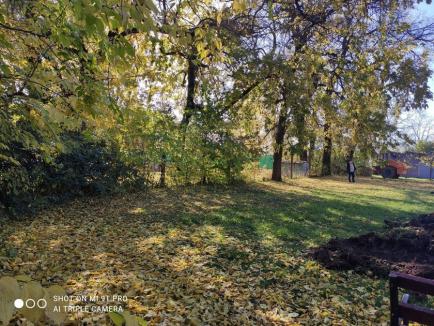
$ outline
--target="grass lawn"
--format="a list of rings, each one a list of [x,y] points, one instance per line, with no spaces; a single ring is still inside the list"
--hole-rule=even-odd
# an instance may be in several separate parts
[[[160,190],[104,198],[82,199],[41,212],[34,219],[26,221],[1,221],[0,238],[0,276],[26,274],[45,285],[58,284],[74,295],[127,295],[129,299],[125,306],[130,312],[143,317],[151,325],[299,325],[379,325],[388,323],[388,285],[384,280],[348,272],[329,271],[305,257],[308,248],[325,242],[333,237],[346,237],[382,229],[384,219],[407,218],[434,211],[434,182],[409,180],[391,180],[360,178],[356,184],[347,183],[344,178],[311,179],[303,178],[284,183],[260,182],[232,187],[195,187],[179,189]],[[70,313],[69,319],[85,319],[90,323],[101,324],[108,320],[106,314]]]

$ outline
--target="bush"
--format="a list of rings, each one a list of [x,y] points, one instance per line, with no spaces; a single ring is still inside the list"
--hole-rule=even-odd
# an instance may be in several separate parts
[[[3,160],[0,166],[0,201],[8,211],[15,214],[28,212],[47,201],[58,202],[71,198],[84,195],[95,195],[113,192],[122,189],[134,188],[146,185],[146,181],[135,167],[129,166],[122,161],[117,147],[104,141],[87,140],[83,135],[75,132],[64,133],[62,139],[67,151],[59,154],[52,162],[46,162],[37,150],[26,149],[20,144],[13,144],[10,155],[21,164],[17,165]]]
[[[169,170],[170,176],[179,184],[193,184],[197,183],[218,184],[229,184],[240,180],[244,164],[251,160],[251,155],[248,149],[240,140],[229,134],[224,132],[209,132],[204,134],[199,130],[192,128],[186,138],[186,144],[183,149],[173,153],[170,166],[176,167]]]
[[[332,174],[335,175],[346,175],[347,173],[347,162],[345,158],[338,156],[334,156],[332,162]]]
[[[22,145],[18,143],[13,143],[8,146],[9,152],[10,150],[9,157],[20,163],[18,164],[8,160],[0,160],[0,202],[10,213],[20,213],[28,210],[30,205],[34,198],[33,193],[39,182],[42,176],[40,175],[41,167],[43,163],[37,151],[32,149],[24,149]]]
[[[361,166],[357,167],[357,173],[360,177],[361,176],[371,177],[373,173],[373,169],[369,167],[365,166]]]

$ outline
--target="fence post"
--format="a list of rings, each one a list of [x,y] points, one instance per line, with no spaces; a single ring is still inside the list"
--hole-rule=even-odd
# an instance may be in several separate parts
[[[294,155],[291,151],[290,160],[290,179],[293,179],[293,157]]]
[[[390,296],[390,325],[393,326],[399,326],[398,304],[398,293],[397,278],[395,274],[391,273],[389,276]]]

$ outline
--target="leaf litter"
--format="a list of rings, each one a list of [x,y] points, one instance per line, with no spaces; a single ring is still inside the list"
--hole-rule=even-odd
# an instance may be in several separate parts
[[[25,275],[40,282],[43,286],[60,285],[71,295],[127,295],[126,309],[147,321],[148,325],[351,325],[356,323],[366,325],[386,325],[388,321],[388,303],[386,285],[383,280],[354,274],[350,271],[338,272],[326,270],[314,261],[307,259],[304,250],[294,250],[286,243],[264,238],[260,239],[246,235],[237,236],[216,223],[207,223],[208,217],[224,207],[236,207],[239,196],[251,196],[248,189],[237,190],[201,188],[197,191],[154,190],[149,192],[79,200],[41,212],[31,222],[8,221],[0,234],[5,249],[0,254],[0,276]],[[113,324],[107,314],[89,314],[70,311],[68,318],[70,324],[96,325]],[[10,249],[16,250],[15,256],[7,255]]]

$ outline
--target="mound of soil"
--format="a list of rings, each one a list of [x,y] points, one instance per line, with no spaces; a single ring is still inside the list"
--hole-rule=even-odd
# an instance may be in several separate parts
[[[387,229],[384,233],[370,233],[359,236],[346,239],[333,239],[324,245],[311,251],[309,255],[328,268],[339,270],[347,270],[351,269],[359,272],[372,273],[379,276],[387,276],[391,270],[403,272],[408,274],[430,278],[434,278],[434,213],[426,215],[422,215],[405,223],[385,221]]]

